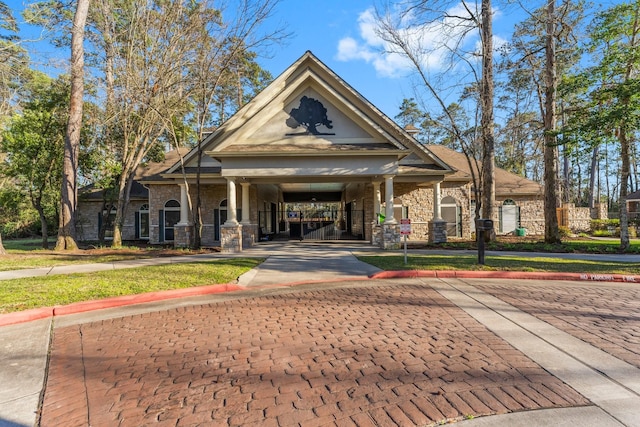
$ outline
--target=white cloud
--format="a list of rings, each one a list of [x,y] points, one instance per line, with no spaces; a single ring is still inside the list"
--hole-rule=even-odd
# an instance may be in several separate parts
[[[443,71],[450,50],[464,48],[471,59],[479,42],[478,31],[462,18],[468,16],[468,12],[460,3],[447,10],[450,17],[427,23],[422,22],[417,17],[409,13],[392,17],[400,22],[398,30],[407,44],[420,60],[422,66],[427,71]],[[373,9],[370,8],[361,13],[358,18],[359,38],[347,37],[340,40],[338,44],[336,58],[344,62],[359,60],[372,64],[379,75],[387,77],[402,77],[412,70],[411,64],[402,54],[394,53],[395,49],[378,35],[377,30],[378,26]],[[504,43],[504,39],[496,38],[494,42],[496,46]]]

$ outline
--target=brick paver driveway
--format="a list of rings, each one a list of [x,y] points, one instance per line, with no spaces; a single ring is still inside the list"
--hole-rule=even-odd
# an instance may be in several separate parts
[[[182,425],[348,426],[427,425],[445,420],[531,409],[583,405],[587,400],[487,329],[426,284],[416,280],[354,282],[345,287],[314,285],[247,299],[241,298],[55,329],[48,379],[40,425],[86,425],[99,426]]]
[[[475,282],[475,287],[493,295],[521,310],[530,314],[630,364],[640,368],[640,289],[637,285],[629,283],[600,283],[596,286],[590,283],[555,282],[551,285],[534,281],[526,281],[497,284],[484,280]]]

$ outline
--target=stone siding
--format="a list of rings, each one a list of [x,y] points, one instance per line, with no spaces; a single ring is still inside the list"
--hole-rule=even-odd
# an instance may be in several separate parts
[[[411,183],[399,183],[394,186],[395,197],[400,199],[403,206],[408,207],[408,215],[412,222],[412,234],[408,236],[408,240],[421,241],[431,241],[429,223],[433,220],[434,212],[433,196],[434,192],[433,187],[419,187],[415,184]],[[456,183],[451,183],[443,182],[441,185],[441,198],[452,197],[461,210],[462,221],[460,233],[462,238],[471,239],[471,217],[470,208],[469,185],[464,185],[461,187]]]
[[[446,221],[442,220],[434,220],[429,223],[429,243],[447,243],[447,225]]]
[[[564,206],[568,209],[569,229],[574,233],[589,232],[591,228],[591,209],[588,207],[576,207],[575,204],[568,204]]]
[[[513,196],[508,198],[514,201],[519,208],[520,214],[520,227],[525,229],[527,235],[543,235],[545,226],[544,217],[544,202],[542,198],[538,200],[532,199],[528,197],[517,197]],[[496,206],[502,205],[506,199],[496,199]],[[494,229],[499,230],[497,226]]]
[[[592,211],[592,218],[595,219],[608,219],[608,207],[606,203],[596,203],[595,206]]]
[[[401,239],[400,228],[399,224],[382,224],[382,235],[381,248],[387,250],[395,250],[400,249],[401,245]]]
[[[241,252],[243,248],[242,225],[222,225],[220,232],[221,236],[220,237],[221,251],[227,253],[236,253]]]

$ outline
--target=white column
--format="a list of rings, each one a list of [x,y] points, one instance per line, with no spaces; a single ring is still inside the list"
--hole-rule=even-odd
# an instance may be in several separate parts
[[[385,219],[384,224],[395,224],[398,222],[394,217],[394,210],[393,205],[394,201],[393,184],[393,175],[388,175],[384,177],[385,179]]]
[[[237,217],[237,213],[236,192],[235,178],[227,178],[227,200],[228,218],[224,225],[238,225]]]
[[[378,221],[378,214],[380,213],[381,205],[381,192],[380,188],[381,182],[379,181],[374,181],[372,182],[373,188],[373,202],[374,218],[374,222],[377,223]]]
[[[242,211],[242,219],[241,224],[250,224],[250,196],[249,198],[250,192],[250,183],[246,182],[241,182],[242,190],[242,203],[241,207]]]
[[[180,184],[181,195],[180,206],[180,216],[179,225],[190,225],[189,214],[189,209],[188,199],[187,188],[186,184]]]
[[[434,196],[434,215],[433,219],[435,220],[439,220],[442,218],[441,211],[441,193],[440,182],[435,182],[433,188]]]

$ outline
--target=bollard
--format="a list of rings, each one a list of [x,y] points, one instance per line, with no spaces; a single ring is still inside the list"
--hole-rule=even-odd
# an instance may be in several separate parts
[[[493,228],[493,221],[489,219],[476,219],[476,230],[478,253],[478,265],[485,265],[485,233],[490,232]]]

